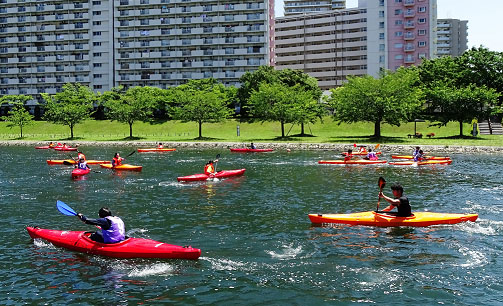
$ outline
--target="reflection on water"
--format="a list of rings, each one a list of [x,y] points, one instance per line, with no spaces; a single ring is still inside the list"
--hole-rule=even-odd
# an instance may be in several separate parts
[[[64,305],[88,304],[92,301],[106,301],[112,305],[167,303],[178,304],[261,304],[265,303],[314,305],[363,303],[388,304],[393,300],[411,303],[462,305],[497,305],[501,303],[503,259],[503,207],[501,189],[503,155],[453,155],[453,165],[438,167],[392,167],[388,165],[345,167],[316,164],[319,159],[333,159],[333,151],[276,153],[266,155],[231,154],[226,150],[178,150],[169,154],[132,155],[131,162],[143,166],[143,172],[112,171],[101,169],[102,173],[90,173],[85,180],[70,180],[70,168],[46,165],[45,159],[61,159],[56,152],[34,150],[24,147],[1,147],[0,152],[0,198],[2,202],[2,216],[0,220],[4,233],[0,255],[0,301],[12,305],[45,303]],[[173,260],[120,260],[76,253],[36,240],[32,242],[25,230],[26,225],[65,230],[90,230],[76,218],[61,215],[54,207],[58,198],[88,216],[95,216],[101,206],[108,206],[125,221],[128,235],[180,245],[190,245],[203,249],[199,261]],[[375,209],[378,191],[377,180],[381,175],[391,182],[400,181],[415,211],[479,213],[478,222],[422,228],[382,228],[343,225],[321,226],[311,225],[308,213],[348,213]],[[203,163],[219,154],[222,169],[248,169],[243,176],[221,180],[181,184],[175,178],[189,173],[199,173]],[[128,153],[135,148],[83,147],[89,159],[108,159],[117,151]]]

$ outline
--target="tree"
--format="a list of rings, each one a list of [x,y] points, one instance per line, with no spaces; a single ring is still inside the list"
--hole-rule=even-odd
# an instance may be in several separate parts
[[[33,120],[34,116],[29,113],[25,108],[26,102],[33,99],[31,96],[21,95],[4,95],[0,100],[1,104],[6,103],[12,105],[12,109],[8,112],[7,120],[9,123],[6,127],[16,127],[16,126],[20,128],[20,138],[23,138],[23,127],[33,124]]]
[[[250,97],[253,92],[258,90],[261,83],[274,83],[279,81],[279,77],[277,71],[271,66],[260,66],[256,71],[252,72],[247,72],[240,77],[240,81],[241,85],[237,90],[237,100],[240,107],[240,111],[241,117],[248,117],[248,102]]]
[[[400,126],[401,122],[405,122],[410,121],[417,112],[423,103],[423,98],[422,91],[418,85],[419,79],[417,69],[410,68],[408,69],[401,67],[396,72],[384,71],[380,78],[376,79],[370,76],[358,77],[348,77],[348,82],[342,87],[331,90],[331,96],[326,99],[329,104],[334,108],[334,119],[340,123],[343,122],[352,123],[362,121],[374,122],[374,137],[381,137],[381,123],[386,123],[391,125]]]
[[[102,94],[101,99],[105,108],[105,114],[109,119],[128,124],[129,126],[129,137],[133,138],[133,124],[137,121],[147,122],[152,118],[154,108],[158,103],[158,99],[161,95],[162,89],[147,86],[145,87],[131,87],[124,91],[123,87],[116,88]]]
[[[175,91],[174,95],[176,98],[176,104],[169,109],[169,112],[174,119],[184,122],[198,122],[198,139],[202,139],[202,123],[213,123],[220,122],[230,117],[233,112],[229,105],[229,101],[231,97],[233,90],[227,90],[224,85],[219,83],[213,79],[206,79],[202,80],[191,80],[186,84],[178,86]]]
[[[427,109],[430,113],[434,114],[435,118],[440,121],[440,125],[445,125],[450,121],[455,121],[459,122],[459,136],[463,137],[463,122],[467,123],[478,117],[485,118],[500,111],[500,108],[494,106],[497,102],[500,95],[493,89],[485,86],[479,87],[473,84],[463,87],[457,87],[450,85],[445,82],[437,82],[426,90],[429,101],[429,105]]]
[[[284,125],[287,123],[294,123],[298,117],[299,109],[295,107],[295,102],[297,102],[294,98],[296,92],[289,87],[278,82],[274,83],[264,83],[259,86],[258,90],[253,91],[249,99],[249,107],[250,115],[260,121],[279,121],[281,125],[281,137],[285,138],[285,132]]]
[[[71,133],[71,140],[74,136],[74,129],[75,125],[87,119],[89,119],[93,111],[96,96],[91,88],[77,83],[74,84],[68,83],[63,86],[62,91],[53,95],[42,93],[41,94],[46,103],[44,106],[45,110],[44,119],[50,122],[69,126]]]

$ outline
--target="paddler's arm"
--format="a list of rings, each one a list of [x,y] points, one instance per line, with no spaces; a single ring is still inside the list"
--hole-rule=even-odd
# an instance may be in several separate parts
[[[391,205],[382,210],[383,211],[391,211],[392,209],[400,204],[400,200],[398,199],[391,198],[385,195],[381,192],[380,191],[379,196],[380,198],[384,198],[385,200],[391,204]]]
[[[105,230],[110,228],[111,224],[110,223],[106,218],[94,219],[89,219],[85,216],[80,213],[78,213],[77,216],[80,220],[87,224],[92,225],[96,225],[100,227]]]

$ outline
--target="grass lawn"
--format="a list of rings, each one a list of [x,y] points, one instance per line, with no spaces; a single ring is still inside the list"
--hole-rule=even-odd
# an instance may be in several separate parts
[[[403,124],[399,127],[382,124],[381,129],[382,137],[378,139],[372,138],[375,126],[371,123],[345,124],[338,125],[328,116],[323,123],[305,126],[306,137],[300,137],[300,126],[285,125],[285,133],[289,133],[286,138],[281,138],[281,127],[279,122],[253,123],[244,123],[233,120],[229,120],[221,123],[203,124],[202,129],[203,141],[230,142],[291,142],[314,143],[350,143],[365,144],[372,143],[395,144],[432,145],[499,146],[503,146],[503,136],[489,135],[469,136],[471,129],[470,124],[463,124],[464,137],[459,137],[459,124],[453,122],[444,127],[430,127],[428,122],[416,122],[416,131],[423,134],[423,138],[408,138],[407,134],[414,134],[414,122]],[[89,120],[75,126],[74,131],[74,140],[93,141],[125,141],[129,140],[162,142],[191,141],[198,141],[198,126],[196,122],[184,123],[177,121],[162,121],[151,123],[136,122],[133,126],[133,139],[129,138],[129,125],[105,120],[101,121]],[[68,126],[57,125],[43,121],[39,121],[23,129],[23,139],[19,138],[19,127],[8,128],[6,122],[0,122],[0,140],[70,141],[70,130]],[[434,133],[435,137],[429,138],[425,137],[430,133]],[[240,129],[240,136],[236,136],[238,124]]]

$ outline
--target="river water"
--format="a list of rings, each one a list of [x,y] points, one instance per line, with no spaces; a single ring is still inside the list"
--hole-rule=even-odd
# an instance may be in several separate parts
[[[454,162],[449,166],[405,167],[384,165],[360,166],[318,165],[317,160],[338,157],[333,151],[276,152],[261,154],[230,153],[224,150],[180,150],[168,153],[134,153],[125,162],[144,166],[142,172],[114,172],[90,165],[103,173],[91,173],[81,180],[71,180],[69,166],[48,166],[45,159],[64,159],[68,154],[28,147],[0,147],[0,224],[4,232],[0,245],[0,305],[36,304],[61,305],[133,305],[140,304],[255,305],[267,303],[275,305],[370,304],[401,305],[405,304],[494,305],[503,303],[503,246],[502,155],[452,155]],[[56,208],[57,199],[90,217],[96,217],[100,207],[107,206],[124,219],[129,236],[148,238],[173,244],[188,245],[202,249],[202,255],[198,261],[178,260],[113,259],[82,254],[55,247],[43,241],[31,240],[24,227],[28,225],[61,230],[94,230],[74,217],[61,215]],[[379,175],[385,177],[388,183],[401,182],[414,210],[479,214],[478,222],[421,228],[382,228],[355,226],[312,226],[307,213],[339,213],[375,210],[377,200]],[[216,170],[247,168],[244,176],[225,180],[194,183],[178,183],[176,177],[201,172],[206,161],[222,154]],[[88,159],[110,159],[116,150],[126,155],[136,149],[132,147],[81,147]],[[387,186],[384,193],[392,194]]]

